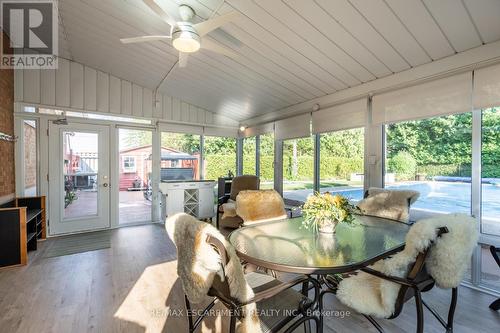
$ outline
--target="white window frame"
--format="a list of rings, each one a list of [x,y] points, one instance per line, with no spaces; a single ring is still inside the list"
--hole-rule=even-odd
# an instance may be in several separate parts
[[[136,158],[135,156],[125,155],[123,156],[122,157],[122,167],[123,173],[135,173],[137,170]],[[127,159],[132,159],[133,163],[133,167],[127,166],[129,167],[125,166],[125,164]],[[127,163],[130,163],[128,160]]]

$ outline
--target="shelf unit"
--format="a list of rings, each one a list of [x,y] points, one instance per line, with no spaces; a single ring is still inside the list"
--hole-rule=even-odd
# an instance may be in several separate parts
[[[160,190],[163,195],[162,202],[162,213],[163,217],[173,215],[177,213],[183,212],[193,216],[199,219],[208,219],[214,216],[214,193],[215,181],[206,180],[198,181],[195,180],[191,181],[173,181],[161,182],[159,186]]]
[[[0,207],[0,267],[23,265],[27,264],[27,252],[37,250],[38,241],[46,239],[46,199],[44,195],[39,197],[31,197],[17,198],[5,204]]]

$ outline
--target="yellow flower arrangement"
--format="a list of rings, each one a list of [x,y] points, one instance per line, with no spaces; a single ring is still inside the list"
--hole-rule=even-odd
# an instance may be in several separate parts
[[[349,200],[345,197],[338,194],[332,195],[331,193],[327,192],[323,194],[316,192],[314,195],[310,196],[304,204],[302,210],[304,217],[302,224],[307,229],[321,230],[325,226],[333,224],[333,230],[337,223],[343,222],[348,223],[353,223],[354,219],[352,214],[355,209],[355,207],[349,203]]]

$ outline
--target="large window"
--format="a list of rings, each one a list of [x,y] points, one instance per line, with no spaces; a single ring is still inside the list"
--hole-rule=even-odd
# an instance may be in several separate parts
[[[500,107],[487,109],[482,111],[482,204],[482,233],[500,236],[500,144]]]
[[[259,161],[259,166],[260,188],[263,189],[270,189],[274,188],[274,137],[273,133],[267,133],[269,134],[260,135],[259,139],[260,143],[259,152],[260,152]]]
[[[249,137],[243,139],[243,174],[254,175],[256,174],[256,137]]]
[[[320,137],[320,191],[338,192],[354,200],[358,200],[362,199],[363,194],[364,164],[364,128],[357,128],[355,129],[345,130],[321,134]]]
[[[312,136],[306,138],[283,140],[283,195],[285,199],[294,200],[304,202],[309,195],[313,193],[314,183],[314,139]]]
[[[424,212],[441,213],[448,213],[457,212],[471,214],[471,165],[472,143],[472,113],[460,114],[392,124],[386,126],[386,145],[385,184],[386,188],[407,189],[413,189],[420,193],[419,199],[412,207],[412,219],[419,219]]]
[[[236,174],[236,139],[227,137],[205,136],[204,139],[204,157],[205,179],[216,180],[220,177],[235,176]]]
[[[126,224],[142,222],[151,222],[151,214],[152,210],[151,203],[152,191],[151,184],[152,162],[152,132],[147,130],[140,130],[119,128],[119,224]]]
[[[200,160],[201,153],[200,146],[200,135],[178,133],[162,132],[161,137],[161,154],[160,177],[161,181],[176,180],[197,180],[201,179]]]

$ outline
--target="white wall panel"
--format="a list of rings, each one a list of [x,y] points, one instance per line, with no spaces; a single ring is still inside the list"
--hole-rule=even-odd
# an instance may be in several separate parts
[[[218,116],[215,122],[213,113],[181,100],[159,93],[153,99],[153,91],[149,89],[128,81],[120,79],[106,73],[60,57],[59,62],[59,68],[54,70],[18,70],[14,71],[15,86],[14,91],[16,102],[32,103],[62,109],[68,108],[85,111],[129,115],[141,117],[203,125],[208,124],[215,124],[223,126],[237,126],[237,122],[222,116]]]
[[[132,113],[132,85],[129,81],[121,80],[121,113],[127,115],[131,115]]]
[[[163,112],[161,116],[160,114],[160,118],[168,120],[172,120],[173,119],[172,108],[172,99],[170,96],[164,95],[163,96],[162,100]]]
[[[109,102],[110,104],[110,92],[109,75],[98,70],[97,75],[97,85],[96,92],[97,96],[96,97],[97,111],[104,112],[109,112],[110,107]]]
[[[197,107],[193,105],[189,105],[189,122],[196,123],[198,123],[197,114],[198,109]]]
[[[185,122],[189,122],[190,121],[189,112],[189,104],[186,103],[181,101],[181,121]]]
[[[71,62],[70,67],[70,104],[72,108],[82,109],[84,105],[84,70],[83,65],[76,62]]]
[[[206,112],[205,117],[205,123],[208,124],[213,124],[214,122],[214,113],[208,112]]]
[[[174,97],[172,97],[172,119],[170,120],[181,121],[181,101],[178,99]]]
[[[97,107],[97,71],[89,67],[85,67],[84,72],[84,108],[87,110],[94,111]]]
[[[55,105],[56,99],[56,70],[40,70],[40,88],[41,94],[40,99],[40,103],[46,105]]]
[[[158,119],[162,119],[163,117],[163,112],[162,97],[163,95],[159,93],[153,93],[155,94],[153,104],[153,117]]]
[[[24,78],[23,77],[24,87],[24,93],[23,91],[24,98],[27,102],[40,103],[40,69],[31,69],[29,70],[23,70]]]
[[[67,59],[59,58],[58,61],[58,68],[56,71],[56,106],[63,107],[70,107],[70,63]]]
[[[142,100],[143,96],[142,87],[139,86],[133,83],[132,88],[132,115],[141,117],[143,115],[142,108]]]
[[[153,115],[152,109],[153,101],[153,92],[149,89],[144,88],[143,91],[143,105],[142,103],[143,115],[144,117],[151,118]]]
[[[206,111],[204,109],[198,108],[197,109],[197,123],[205,124],[206,120],[206,116],[205,118]]]

